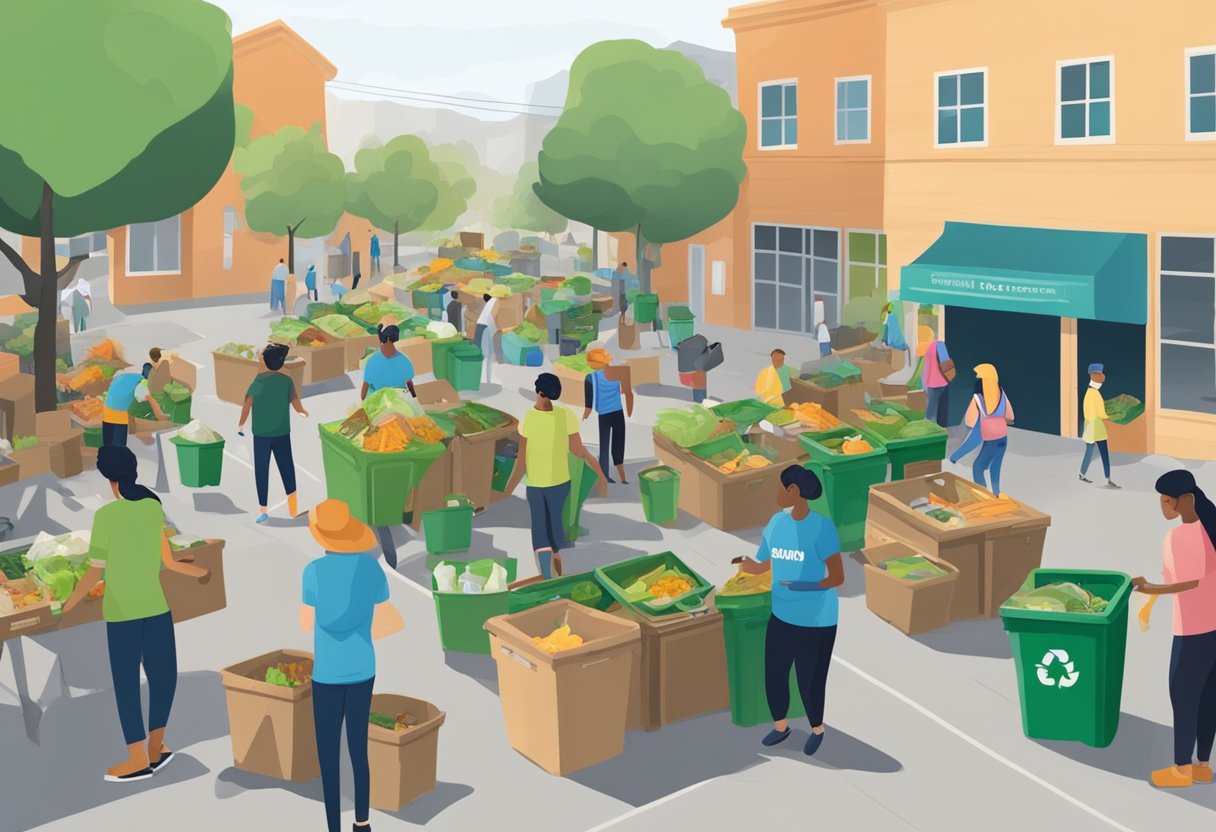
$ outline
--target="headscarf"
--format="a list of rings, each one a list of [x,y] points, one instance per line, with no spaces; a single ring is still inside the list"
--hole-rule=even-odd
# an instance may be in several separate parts
[[[1001,391],[997,369],[991,364],[986,363],[975,366],[974,371],[977,378],[982,381],[983,399],[988,415],[994,413],[1000,403]]]

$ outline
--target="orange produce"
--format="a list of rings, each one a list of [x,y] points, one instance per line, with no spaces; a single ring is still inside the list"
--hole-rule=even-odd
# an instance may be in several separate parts
[[[65,384],[67,388],[73,391],[78,391],[90,385],[99,381],[104,381],[105,376],[100,367],[96,366],[90,366],[81,370],[73,376],[66,379]]]
[[[120,345],[112,339],[105,339],[89,349],[85,356],[85,360],[110,361],[118,359],[122,359],[122,349]]]

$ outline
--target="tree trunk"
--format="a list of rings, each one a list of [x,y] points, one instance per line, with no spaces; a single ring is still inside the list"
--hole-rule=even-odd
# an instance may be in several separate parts
[[[56,410],[58,405],[55,368],[56,362],[56,330],[58,315],[58,299],[59,295],[53,214],[53,192],[48,184],[44,183],[41,203],[40,252],[40,271],[37,301],[38,318],[34,340],[35,406],[36,412],[47,412]]]
[[[639,283],[639,292],[646,293],[651,293],[650,263],[646,258],[646,241],[640,225],[636,229],[635,237],[636,243],[636,266]]]
[[[599,252],[598,241],[598,229],[592,227],[593,236],[592,237],[592,257],[591,270],[594,272],[598,267],[599,258],[598,257]]]
[[[288,235],[288,254],[287,263],[289,270],[289,274],[295,274],[294,253],[294,241],[295,229],[289,225],[287,228]]]
[[[394,273],[399,266],[399,221],[394,221],[394,234],[393,238],[394,242]]]

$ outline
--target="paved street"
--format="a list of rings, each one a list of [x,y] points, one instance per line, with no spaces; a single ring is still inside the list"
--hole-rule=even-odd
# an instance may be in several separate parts
[[[443,654],[439,646],[422,541],[399,534],[399,571],[389,583],[408,630],[378,645],[378,688],[428,699],[448,713],[440,734],[439,787],[395,816],[372,813],[375,829],[470,830],[498,822],[503,829],[571,830],[731,829],[763,817],[765,823],[861,830],[1155,830],[1211,828],[1216,786],[1173,793],[1156,792],[1146,782],[1147,772],[1170,762],[1171,722],[1166,682],[1170,634],[1168,610],[1158,610],[1150,633],[1129,632],[1121,727],[1112,747],[1101,749],[1024,739],[1008,640],[998,621],[969,621],[920,637],[908,638],[867,612],[860,564],[848,559],[835,661],[828,683],[827,742],[813,761],[801,755],[806,720],[780,751],[760,748],[764,728],[736,729],[725,711],[667,727],[656,733],[630,733],[623,756],[566,778],[553,778],[513,751],[506,742],[492,658]],[[176,350],[202,367],[193,414],[228,437],[223,488],[193,491],[180,487],[171,457],[166,512],[185,533],[224,538],[228,609],[177,627],[180,685],[167,740],[182,752],[169,770],[146,784],[106,785],[100,776],[123,752],[110,686],[103,631],[100,624],[22,641],[34,690],[67,688],[50,703],[32,742],[12,690],[0,688],[0,735],[4,759],[0,801],[4,830],[151,829],[154,824],[184,830],[321,829],[320,781],[293,786],[233,769],[219,668],[280,647],[311,648],[296,626],[301,569],[319,553],[302,520],[288,520],[281,505],[266,526],[256,526],[250,443],[236,436],[237,407],[215,400],[210,351],[227,341],[259,342],[271,317],[264,304],[244,303],[180,311],[97,315],[106,325],[80,338],[77,348],[105,335],[123,342],[133,362],[153,345]],[[1115,458],[1119,493],[1076,482],[1081,442],[1013,431],[1003,479],[1006,492],[1051,515],[1044,565],[1112,569],[1152,576],[1159,572],[1161,540],[1168,527],[1159,514],[1152,481],[1175,460]],[[683,515],[673,529],[645,523],[635,486],[613,486],[607,499],[591,498],[582,518],[591,533],[564,557],[568,573],[668,548],[719,584],[734,572],[729,559],[753,552],[760,530],[726,535]],[[107,488],[95,472],[70,480],[23,483],[0,490],[0,512],[18,519],[16,537],[87,527]],[[796,358],[809,356],[809,340],[723,330],[706,333],[726,345],[727,362],[710,376],[710,395],[721,400],[750,395],[752,379],[774,345]],[[302,506],[326,496],[315,424],[340,417],[357,402],[353,377],[307,396],[311,419],[294,422]],[[532,575],[526,504],[516,496],[476,517],[473,554],[518,556],[521,576]],[[626,446],[631,477],[653,459],[649,426],[656,411],[688,396],[677,387],[674,354],[664,358],[663,385],[642,389]],[[520,416],[528,405],[534,369],[495,367],[495,384],[483,390],[480,400]],[[1216,488],[1216,468],[1195,466],[1200,484]],[[0,659],[0,683],[11,679],[12,648]],[[147,466],[153,449],[131,442]]]

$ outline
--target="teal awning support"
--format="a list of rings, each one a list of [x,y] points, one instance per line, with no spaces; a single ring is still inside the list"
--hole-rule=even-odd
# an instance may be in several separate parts
[[[1147,321],[1147,235],[1137,234],[1049,229],[947,222],[941,236],[914,262],[900,269],[900,299],[916,303],[953,306],[1145,325]]]

